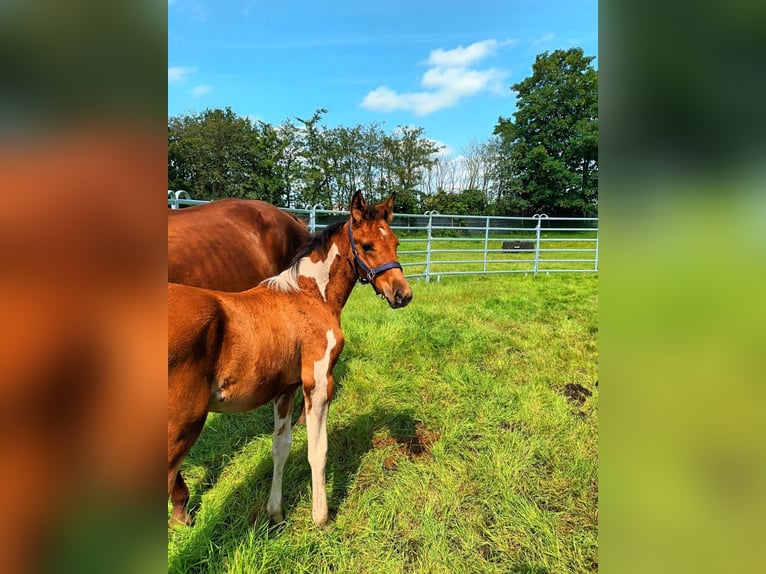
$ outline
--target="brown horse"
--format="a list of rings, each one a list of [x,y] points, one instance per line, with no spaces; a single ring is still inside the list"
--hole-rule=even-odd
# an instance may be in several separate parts
[[[216,290],[236,292],[252,288],[265,279],[276,275],[287,267],[296,253],[312,237],[305,225],[292,215],[266,202],[255,200],[224,199],[180,210],[168,210],[168,281]]]
[[[311,516],[317,525],[324,525],[329,518],[325,490],[325,465],[327,449],[326,418],[334,384],[333,369],[345,343],[340,326],[340,313],[357,280],[368,283],[395,308],[407,306],[413,295],[396,258],[397,239],[389,224],[393,217],[393,197],[370,208],[359,191],[352,198],[349,220],[329,226],[310,241],[285,271],[244,293],[224,293],[169,283],[168,287],[168,494],[172,501],[174,522],[190,523],[185,507],[189,492],[179,471],[180,464],[200,434],[208,412],[243,412],[274,400],[273,479],[267,510],[272,522],[282,522],[282,474],[291,444],[291,417],[295,391],[302,385],[307,416],[308,457],[312,472],[313,507]]]

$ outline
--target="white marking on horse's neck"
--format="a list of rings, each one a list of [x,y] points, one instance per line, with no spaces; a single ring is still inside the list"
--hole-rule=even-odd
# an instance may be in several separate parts
[[[304,276],[314,280],[324,300],[326,301],[326,289],[330,279],[330,269],[335,259],[339,254],[339,249],[334,242],[326,255],[328,256],[323,260],[313,262],[308,256],[301,259],[298,264],[298,275]]]
[[[326,290],[330,277],[330,270],[335,258],[340,254],[337,245],[333,243],[325,259],[315,262],[311,261],[310,256],[303,257],[298,262],[274,277],[264,280],[262,283],[273,289],[285,292],[296,292],[300,290],[298,279],[300,275],[314,280],[324,300],[326,301]]]

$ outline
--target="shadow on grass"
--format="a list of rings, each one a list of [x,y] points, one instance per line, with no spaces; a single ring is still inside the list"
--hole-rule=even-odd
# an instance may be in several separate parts
[[[262,457],[233,490],[225,495],[207,510],[203,521],[183,532],[169,533],[169,539],[175,537],[177,551],[168,563],[168,572],[206,572],[211,563],[218,563],[221,557],[228,555],[250,536],[279,536],[279,531],[268,533],[268,517],[265,508],[270,489],[273,466],[269,448],[269,454]],[[354,417],[349,424],[342,426],[332,425],[332,405],[328,419],[328,454],[326,472],[331,521],[348,495],[363,458],[372,448],[373,435],[386,428],[394,436],[409,436],[415,434],[417,422],[409,410],[392,412],[378,409]],[[251,439],[273,433],[273,416],[271,408],[265,406],[240,418],[239,425],[243,430],[232,436],[230,417],[219,416],[211,420],[203,433],[209,434],[198,454],[193,448],[188,462],[206,466],[205,478],[192,494],[189,506],[193,516],[199,513],[202,496],[215,485],[232,457]],[[288,522],[296,508],[311,490],[311,473],[305,443],[299,450],[294,441],[292,451],[286,465],[283,486],[283,511]],[[336,369],[336,374],[345,374],[345,369]],[[300,412],[296,406],[295,419]]]

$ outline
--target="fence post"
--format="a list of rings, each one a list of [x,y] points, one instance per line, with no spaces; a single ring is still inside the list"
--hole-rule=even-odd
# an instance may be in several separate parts
[[[490,217],[488,216],[486,217],[485,232],[484,250],[483,267],[483,272],[486,273],[487,269],[488,247],[489,235],[490,221]]]
[[[431,247],[432,241],[432,218],[435,211],[426,211],[424,214],[428,216],[427,231],[427,248],[425,269],[424,278],[425,282],[429,282],[430,280]]]
[[[537,220],[536,231],[535,255],[534,262],[534,274],[537,275],[539,268],[540,249],[541,231],[541,224],[542,218],[546,218],[549,217],[545,214],[534,214],[533,217]]]
[[[321,204],[314,204],[311,208],[309,219],[309,229],[310,233],[314,233],[316,229],[316,212],[317,208],[321,208]]]
[[[180,207],[180,200],[184,195],[186,199],[190,200],[192,199],[188,192],[184,190],[175,190],[177,191],[168,190],[168,198],[170,205],[171,209],[178,210]]]
[[[599,244],[598,231],[596,231],[595,250],[594,271],[598,271],[598,256]]]

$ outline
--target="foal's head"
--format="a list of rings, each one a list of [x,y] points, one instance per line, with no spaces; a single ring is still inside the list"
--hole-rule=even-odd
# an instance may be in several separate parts
[[[358,190],[352,198],[350,210],[351,214],[348,227],[355,263],[356,272],[363,283],[370,282],[377,293],[385,298],[393,309],[406,306],[412,298],[412,291],[403,274],[397,259],[396,252],[399,242],[390,225],[393,218],[393,210],[394,194],[378,205],[370,207]]]

